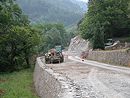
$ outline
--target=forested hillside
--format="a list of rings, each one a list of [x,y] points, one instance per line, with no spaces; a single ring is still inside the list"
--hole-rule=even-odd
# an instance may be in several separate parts
[[[82,17],[84,13],[85,3],[81,2],[75,0],[75,3],[70,0],[17,0],[18,3],[21,7],[25,13],[25,14],[29,15],[29,19],[30,18],[32,22],[45,22],[56,23],[54,22],[58,23],[62,23],[68,26],[69,25],[76,24]],[[80,6],[84,5],[83,6],[83,7]]]
[[[103,0],[102,2],[97,0],[89,0],[88,12],[86,14],[79,27],[81,34],[83,38],[88,39],[90,40],[92,44],[94,49],[99,49],[97,48],[104,49],[104,45],[105,41],[109,38],[124,37],[130,36],[130,8],[129,1],[127,0],[120,0],[120,3],[119,0]]]

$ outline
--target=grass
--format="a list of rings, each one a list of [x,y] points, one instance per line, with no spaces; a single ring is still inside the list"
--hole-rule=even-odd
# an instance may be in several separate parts
[[[38,98],[34,90],[33,85],[32,78],[32,74],[33,72],[29,69],[25,69],[27,70],[23,70],[19,72],[15,72],[8,74],[0,74],[0,98]]]

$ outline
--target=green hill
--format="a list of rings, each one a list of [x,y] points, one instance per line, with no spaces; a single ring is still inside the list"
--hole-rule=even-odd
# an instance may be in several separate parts
[[[17,0],[18,3],[21,7],[25,13],[25,14],[29,15],[30,20],[33,22],[41,22],[58,23],[64,23],[66,26],[74,24],[78,22],[82,17],[84,13],[84,11],[81,7],[80,5],[79,7],[79,3],[78,1],[76,5],[76,0],[74,4],[71,0]]]

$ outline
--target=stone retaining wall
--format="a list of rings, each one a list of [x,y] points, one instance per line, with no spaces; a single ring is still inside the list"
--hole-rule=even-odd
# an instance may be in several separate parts
[[[52,71],[48,69],[46,69],[45,65],[41,62],[40,58],[38,58],[36,64],[34,74],[34,84],[37,92],[40,97],[41,98],[59,98],[59,96],[58,96],[60,92],[59,92],[61,88],[60,84],[51,73],[52,73]]]
[[[71,94],[69,88],[72,89],[72,88],[69,82],[66,78],[61,76],[60,74],[52,72],[54,71],[52,70],[51,69],[46,67],[46,66],[42,61],[43,58],[37,58],[37,59],[34,72],[34,84],[36,91],[40,97],[41,98],[74,98],[72,97],[73,93],[72,91]]]
[[[89,60],[93,60],[106,63],[110,64],[119,65],[130,66],[130,51],[123,49],[125,50],[120,50],[106,51],[90,51],[88,57]]]

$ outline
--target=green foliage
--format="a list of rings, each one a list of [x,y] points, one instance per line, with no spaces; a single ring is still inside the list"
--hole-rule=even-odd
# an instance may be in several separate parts
[[[71,40],[73,38],[78,35],[79,35],[79,32],[77,28],[79,27],[75,24],[75,25],[70,26],[66,28],[68,41],[69,43],[66,45],[69,45]]]
[[[101,48],[100,45],[101,43],[103,47],[105,39],[109,38],[110,37],[115,37],[128,36],[126,35],[130,34],[130,18],[128,16],[129,13],[128,8],[128,0],[100,0],[102,1],[97,0],[93,0],[93,1],[89,3],[89,7],[88,11],[85,16],[85,17],[79,27],[81,32],[81,35],[84,37],[82,38],[89,39],[93,44],[94,49],[96,44],[96,48]],[[98,38],[102,39],[103,42],[99,41],[97,41],[97,37]],[[99,46],[99,47],[97,46],[98,44]],[[96,43],[93,43],[94,42]]]
[[[67,45],[68,39],[67,38],[67,34],[65,29],[63,25],[61,24],[37,24],[33,26],[33,27],[39,31],[41,36],[42,36],[42,42],[39,48],[40,48],[39,51],[40,52],[46,52],[50,49],[55,47],[57,45],[62,45],[63,47]]]
[[[103,49],[104,51],[104,35],[103,28],[101,28],[100,23],[96,23],[94,28],[93,29],[94,34],[91,40],[93,47],[93,49]]]
[[[128,9],[129,13],[128,16],[130,19],[130,2],[129,0]]]
[[[0,92],[0,98],[38,98],[33,90],[33,86],[32,83],[33,85],[32,77],[33,79],[32,74],[32,70],[31,72],[28,68],[27,70],[23,70],[19,72],[15,72],[8,74],[0,74],[0,90],[4,91],[3,92],[2,96]]]
[[[29,15],[30,18],[32,22],[36,22],[41,23],[41,22],[50,23],[62,23],[66,25],[64,26],[66,26],[70,25],[75,24],[82,18],[83,14],[83,9],[81,9],[79,5],[75,3],[73,3],[69,0],[17,0],[18,3],[22,8],[27,15]],[[80,3],[79,1],[78,3]]]
[[[5,1],[0,1],[0,7],[1,5],[0,14],[0,71],[9,71],[18,70],[20,69],[29,67],[30,64],[29,59],[31,56],[36,45],[39,44],[39,37],[36,31],[35,33],[34,31],[29,24],[29,22],[26,16],[22,14],[22,12],[21,10],[16,3],[12,0],[3,0]]]

